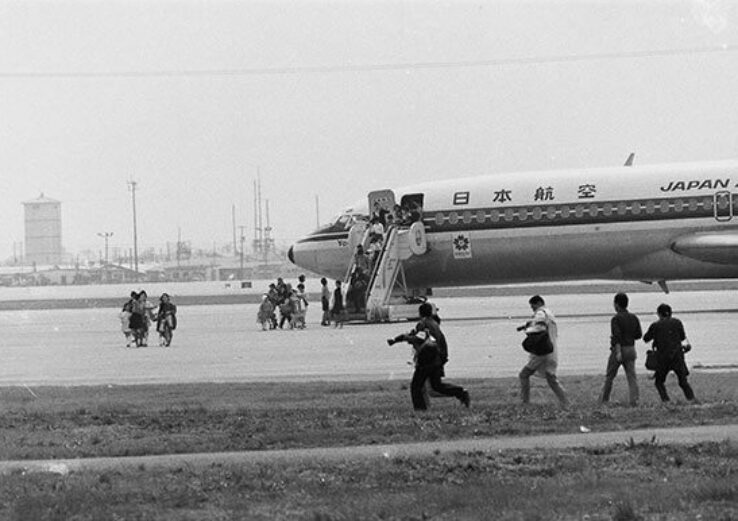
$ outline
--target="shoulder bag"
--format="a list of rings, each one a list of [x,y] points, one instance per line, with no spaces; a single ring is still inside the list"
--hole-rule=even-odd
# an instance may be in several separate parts
[[[544,329],[544,331],[532,333],[528,333],[522,343],[523,349],[532,354],[539,356],[547,355],[553,352],[553,346],[548,331]]]
[[[646,355],[645,366],[647,370],[651,370],[655,371],[657,369],[658,365],[657,353],[654,349],[650,349],[646,351]]]

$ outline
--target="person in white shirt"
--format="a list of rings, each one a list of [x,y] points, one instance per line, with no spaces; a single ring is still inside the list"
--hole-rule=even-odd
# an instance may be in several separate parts
[[[569,405],[567,396],[556,375],[557,365],[557,340],[558,334],[556,320],[553,314],[545,307],[545,303],[542,297],[535,295],[528,300],[533,312],[533,318],[524,326],[526,334],[547,331],[554,350],[546,354],[540,354],[529,353],[529,360],[519,373],[521,388],[521,399],[524,404],[528,404],[530,400],[530,377],[537,372],[543,375],[564,409]]]
[[[299,282],[295,295],[296,298],[295,305],[296,310],[294,314],[295,327],[302,329],[306,329],[306,312],[308,307],[308,303],[304,284]]]
[[[330,303],[331,293],[327,285],[327,278],[320,278],[321,286],[321,301],[322,311],[321,326],[329,326],[330,324],[331,313],[330,312]]]
[[[369,231],[370,237],[370,241],[373,242],[379,240],[379,241],[383,240],[384,234],[385,229],[383,224],[378,217],[373,217],[370,222]]]

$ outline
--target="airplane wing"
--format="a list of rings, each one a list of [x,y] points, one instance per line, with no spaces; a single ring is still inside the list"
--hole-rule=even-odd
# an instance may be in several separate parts
[[[738,231],[714,233],[698,233],[687,235],[680,237],[673,242],[671,248],[677,253],[696,260],[724,264],[738,264]]]

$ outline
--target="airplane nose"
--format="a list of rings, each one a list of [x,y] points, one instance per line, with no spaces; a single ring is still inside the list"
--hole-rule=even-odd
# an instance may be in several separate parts
[[[305,241],[301,240],[292,244],[287,251],[287,257],[291,263],[304,269],[316,273],[321,273],[321,265],[326,263],[319,263],[315,243],[311,241]],[[341,270],[341,271],[345,271],[345,267]]]

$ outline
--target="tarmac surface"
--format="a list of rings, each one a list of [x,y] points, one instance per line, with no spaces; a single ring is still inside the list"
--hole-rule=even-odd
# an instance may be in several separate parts
[[[405,344],[388,347],[385,340],[411,329],[413,322],[348,325],[342,329],[320,326],[320,303],[312,302],[307,311],[307,330],[262,331],[256,323],[257,304],[205,305],[180,306],[172,347],[160,348],[154,332],[146,349],[126,348],[117,308],[0,310],[0,331],[3,347],[3,362],[0,366],[0,386],[163,384],[205,382],[408,380],[412,372],[410,347]],[[517,327],[531,315],[526,296],[475,297],[433,298],[439,306],[451,358],[446,368],[449,378],[514,377],[527,360]],[[668,301],[683,321],[693,348],[686,359],[692,370],[726,370],[738,368],[738,352],[735,348],[733,325],[738,313],[738,291],[689,291],[670,294],[644,293],[631,295],[631,310],[639,315],[644,328],[654,319],[657,304]],[[612,313],[612,293],[543,295],[559,322],[559,375],[601,374],[605,369],[609,348],[609,324]],[[642,360],[647,346],[638,342],[636,347]]]
[[[585,432],[566,434],[470,439],[416,443],[301,449],[240,452],[161,455],[109,458],[9,461],[0,461],[0,475],[36,473],[47,473],[63,475],[75,472],[83,472],[172,470],[184,467],[194,469],[214,465],[245,465],[305,463],[328,461],[345,461],[418,457],[461,452],[473,452],[494,453],[512,450],[539,449],[559,450],[573,448],[610,446],[620,444],[692,444],[708,442],[738,441],[738,424],[659,429],[644,429],[607,432]]]

